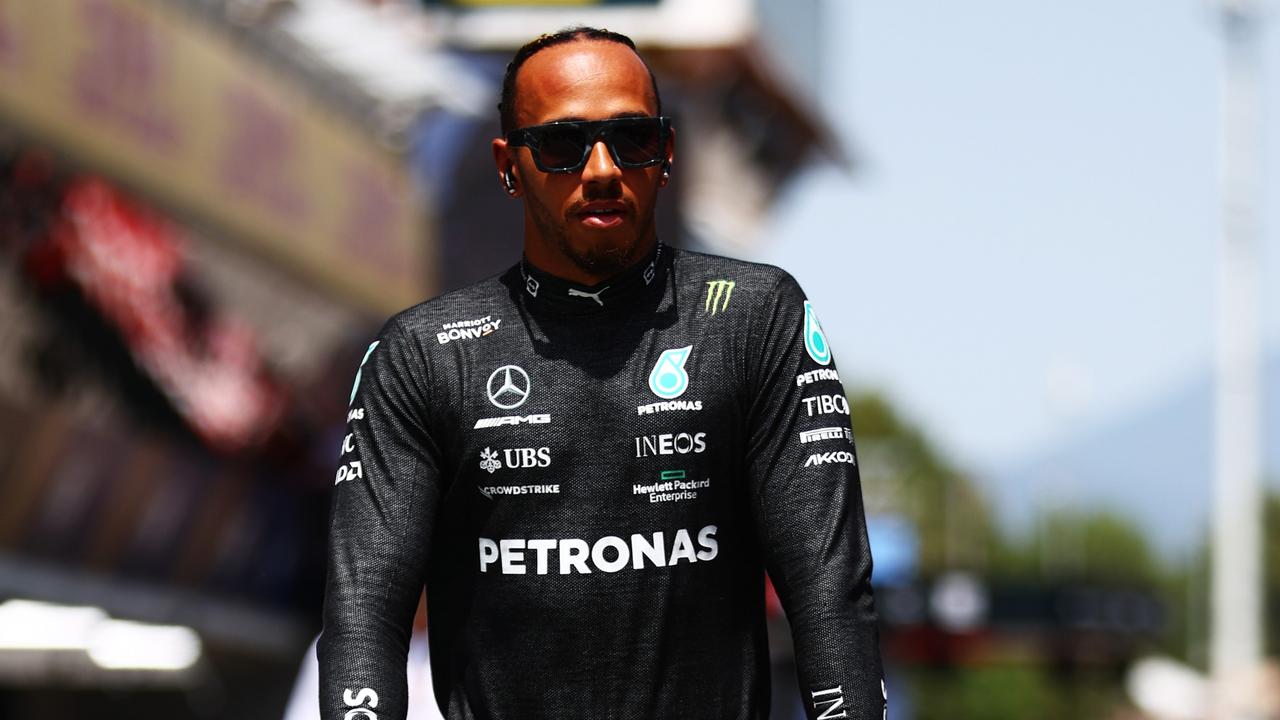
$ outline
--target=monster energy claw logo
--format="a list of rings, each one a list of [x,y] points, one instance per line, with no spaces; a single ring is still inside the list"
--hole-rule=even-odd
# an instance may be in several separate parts
[[[804,323],[803,332],[805,348],[811,358],[820,365],[828,365],[831,360],[831,353],[827,339],[810,301],[804,301]]]
[[[731,295],[736,283],[734,281],[721,279],[707,282],[707,294],[703,310],[714,316],[718,311],[726,311]]]
[[[684,393],[688,386],[688,376],[684,368],[685,363],[691,351],[692,345],[679,348],[666,350],[661,354],[649,376],[648,383],[652,392],[659,397],[666,400],[670,400],[678,397]]]

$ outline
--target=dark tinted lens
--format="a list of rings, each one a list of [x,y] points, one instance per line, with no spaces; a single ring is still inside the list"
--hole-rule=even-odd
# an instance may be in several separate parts
[[[660,122],[655,119],[619,125],[615,128],[613,134],[613,145],[619,160],[625,163],[650,163],[661,158],[662,148]]]
[[[538,139],[538,153],[544,166],[555,168],[566,168],[578,165],[583,158],[586,142],[585,135],[580,129],[572,127],[559,127],[546,129]]]

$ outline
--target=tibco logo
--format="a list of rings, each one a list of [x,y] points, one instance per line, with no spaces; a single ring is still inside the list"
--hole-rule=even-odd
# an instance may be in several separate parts
[[[561,539],[534,539],[512,538],[496,540],[482,537],[478,539],[480,571],[485,574],[496,562],[502,575],[528,575],[526,551],[534,553],[534,572],[542,576],[551,572],[550,553],[555,552],[558,575],[589,574],[595,571],[610,573],[618,572],[629,565],[636,571],[649,566],[658,567],[674,566],[683,560],[692,563],[714,560],[718,555],[717,526],[709,525],[698,530],[696,550],[689,530],[680,529],[676,532],[668,552],[665,532],[654,532],[651,536],[631,534],[629,541],[617,536],[605,536],[590,544],[585,540],[575,538]]]
[[[701,432],[694,434],[685,433],[673,434],[650,435],[635,438],[636,450],[636,457],[641,458],[656,455],[690,454],[688,453],[700,454],[706,450],[705,432]]]
[[[354,709],[348,711],[344,716],[344,720],[355,720],[360,717],[366,720],[377,720],[378,716],[371,708],[376,708],[379,701],[378,694],[373,689],[365,687],[354,693],[350,688],[345,688],[343,694],[343,701],[346,706]],[[362,706],[367,702],[368,708]]]
[[[856,459],[852,452],[845,451],[837,451],[811,455],[805,462],[805,467],[816,466],[827,464],[843,463],[856,465]]]
[[[808,416],[837,414],[849,415],[849,408],[847,399],[842,395],[821,395],[813,397],[801,399],[805,406]]]

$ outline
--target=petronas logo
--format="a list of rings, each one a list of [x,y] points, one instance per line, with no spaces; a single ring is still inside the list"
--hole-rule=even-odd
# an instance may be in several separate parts
[[[353,403],[362,379],[362,369],[375,349],[379,344],[380,341],[373,341],[369,346],[362,360],[354,381],[349,400],[349,406]]]
[[[648,383],[651,390],[654,394],[663,399],[670,400],[678,397],[684,393],[688,386],[688,376],[684,368],[685,363],[692,349],[692,345],[681,348],[665,350],[658,359],[649,376]]]
[[[730,280],[719,279],[707,282],[707,293],[704,305],[704,310],[712,315],[727,309],[731,295],[736,283]]]
[[[804,326],[803,331],[805,348],[811,358],[820,365],[828,365],[831,360],[831,353],[827,339],[810,301],[804,301]]]

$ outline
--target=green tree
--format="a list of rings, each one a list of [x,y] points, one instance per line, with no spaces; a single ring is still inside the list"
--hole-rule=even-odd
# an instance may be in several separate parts
[[[1014,580],[1050,580],[1066,578],[1106,584],[1157,586],[1169,579],[1169,573],[1138,526],[1130,518],[1109,509],[1064,508],[1043,515],[1035,522],[1035,529],[1027,539],[1002,539],[993,553],[990,569],[993,577]]]
[[[851,418],[858,446],[864,497],[868,514],[892,514],[907,518],[914,525],[919,537],[921,574],[932,575],[949,568],[984,569],[991,546],[998,538],[987,502],[971,479],[938,452],[918,427],[902,418],[879,393],[861,392],[850,395]]]
[[[1263,552],[1265,653],[1270,657],[1280,656],[1280,623],[1272,621],[1280,612],[1280,494],[1273,491],[1267,493],[1263,509]]]
[[[1155,587],[1165,578],[1164,569],[1137,526],[1119,513],[1086,509],[1063,509],[1042,517],[1029,537],[1005,537],[996,524],[987,500],[971,477],[943,455],[917,426],[902,417],[882,395],[870,391],[850,395],[852,422],[858,444],[860,468],[868,515],[895,514],[911,521],[919,537],[921,576],[928,577],[950,568],[972,569],[989,582],[1050,582],[1068,578],[1103,584]],[[1062,675],[1052,672],[1048,658],[1017,654],[987,658],[979,664],[938,668],[924,666],[900,667],[917,718],[1004,720],[1103,717],[1124,700],[1120,680],[1107,669]]]

